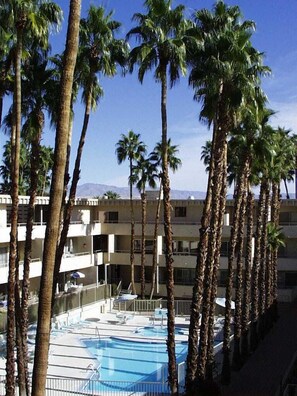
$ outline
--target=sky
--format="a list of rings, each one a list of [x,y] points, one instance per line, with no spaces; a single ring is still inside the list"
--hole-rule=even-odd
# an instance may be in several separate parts
[[[128,185],[128,162],[118,165],[115,152],[116,144],[122,135],[131,130],[141,135],[141,139],[147,146],[148,152],[152,151],[155,145],[161,139],[160,84],[155,82],[152,74],[147,74],[142,85],[137,80],[137,67],[133,74],[123,77],[119,75],[113,78],[102,78],[101,83],[104,90],[104,96],[101,100],[95,113],[91,115],[82,162],[80,184],[89,183],[96,183],[122,187]],[[277,112],[271,121],[272,125],[284,127],[297,133],[297,0],[228,0],[227,5],[239,5],[244,19],[252,19],[256,24],[256,30],[252,39],[253,45],[260,51],[265,53],[264,63],[272,69],[272,75],[263,80],[263,88],[269,99],[269,107]],[[210,131],[199,120],[199,104],[193,100],[193,90],[188,85],[188,76],[180,79],[179,83],[168,91],[168,134],[173,144],[178,145],[182,166],[176,173],[171,175],[171,189],[206,191],[207,177],[204,165],[200,160],[201,148],[211,136]],[[114,9],[114,19],[122,23],[119,36],[124,37],[131,27],[136,25],[130,20],[135,12],[145,12],[142,0],[106,0],[96,1],[82,0],[82,16],[85,16],[90,4],[103,5],[109,11]],[[69,0],[55,0],[65,11],[63,26],[60,33],[52,37],[53,54],[64,50]],[[184,4],[186,8],[186,16],[190,17],[197,8],[213,8],[214,1],[204,0],[172,0],[173,7],[179,4]],[[79,99],[75,109],[75,113],[72,144],[74,157],[83,119],[83,108]],[[54,130],[46,130],[42,143],[54,145]],[[289,189],[294,190],[293,183]]]

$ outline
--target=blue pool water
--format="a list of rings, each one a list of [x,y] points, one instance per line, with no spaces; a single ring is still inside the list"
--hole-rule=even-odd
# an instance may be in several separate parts
[[[96,384],[96,391],[110,390],[111,384],[103,381],[125,381],[127,384],[121,383],[112,386],[113,388],[122,389],[132,388],[130,383],[145,382],[166,382],[167,378],[167,370],[168,356],[166,343],[135,342],[119,339],[110,338],[108,339],[103,339],[99,341],[94,339],[84,340],[84,342],[92,354],[97,357],[100,368],[100,373],[98,376],[100,380]],[[187,343],[176,343],[176,354],[177,364],[185,360],[187,352]],[[94,385],[92,382],[92,389],[93,390]]]
[[[148,326],[139,328],[134,332],[138,335],[140,335],[146,337],[153,337],[162,338],[166,339],[168,332],[167,327],[165,326]],[[181,328],[177,327],[175,329],[175,334],[180,334],[182,330]]]

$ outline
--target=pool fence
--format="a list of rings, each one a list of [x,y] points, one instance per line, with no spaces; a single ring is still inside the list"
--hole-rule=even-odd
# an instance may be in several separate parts
[[[84,379],[48,378],[46,382],[46,396],[75,396],[79,395],[94,396],[115,396],[119,395],[124,396],[135,395],[144,396],[166,395],[170,395],[170,390],[167,382],[134,382],[134,383],[123,381],[108,381],[92,378],[88,380]],[[0,376],[0,396],[5,396],[6,392],[5,385],[5,376]],[[18,394],[18,388],[16,383],[16,394]],[[104,386],[104,390],[99,389]]]

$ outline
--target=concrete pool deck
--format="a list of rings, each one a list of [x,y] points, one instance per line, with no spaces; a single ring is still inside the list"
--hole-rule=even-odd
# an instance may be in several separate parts
[[[89,352],[88,348],[84,345],[83,340],[92,338],[97,339],[107,338],[112,336],[137,341],[147,341],[147,337],[144,337],[136,331],[141,327],[152,326],[151,318],[151,314],[146,315],[134,314],[130,312],[123,312],[113,311],[106,313],[99,313],[101,309],[96,306],[84,313],[81,318],[82,320],[76,324],[74,323],[59,330],[54,329],[51,338],[48,365],[48,378],[88,380],[99,365],[97,358]],[[176,336],[176,342],[186,342],[188,338],[188,331],[189,321],[188,317],[177,317],[175,325],[183,330]],[[0,359],[0,376],[5,375],[5,358]],[[32,357],[34,353],[34,345],[29,345]],[[152,341],[160,342],[160,338],[156,338],[150,337]],[[162,323],[155,323],[155,326],[160,326]],[[32,368],[32,363],[30,363],[30,371]],[[166,320],[164,324],[166,329]]]

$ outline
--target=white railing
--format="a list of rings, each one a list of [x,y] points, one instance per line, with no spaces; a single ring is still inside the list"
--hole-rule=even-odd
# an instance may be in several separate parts
[[[109,381],[92,378],[88,380],[79,379],[57,378],[52,377],[47,379],[45,396],[55,396],[100,395],[110,395],[114,396],[121,395],[135,395],[136,393],[149,395],[151,396],[163,394],[162,395],[170,394],[170,391],[167,382],[140,382],[118,381]],[[0,396],[5,396],[6,392],[5,385],[5,376],[0,376]]]
[[[144,300],[136,299],[128,302],[132,303],[125,309],[135,312],[133,314],[153,313],[156,308],[167,308],[167,299],[158,298],[160,299]],[[190,316],[191,300],[175,300],[174,305],[175,316]],[[113,308],[116,309],[116,307]]]

